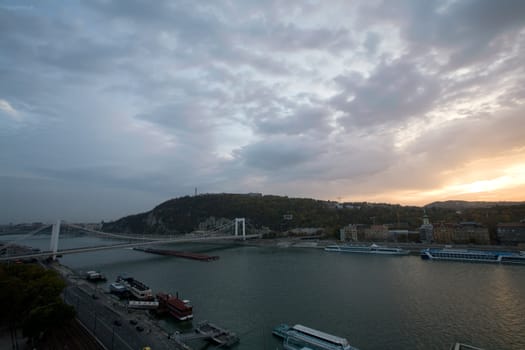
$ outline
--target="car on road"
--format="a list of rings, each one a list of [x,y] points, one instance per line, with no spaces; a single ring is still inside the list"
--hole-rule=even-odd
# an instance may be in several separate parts
[[[139,333],[140,332],[144,331],[144,328],[142,326],[138,325],[137,324],[136,329]]]
[[[114,320],[113,323],[115,326],[120,326],[118,327],[122,326],[122,322],[119,320]]]
[[[138,324],[137,320],[133,319],[131,319],[130,318],[129,323],[133,325],[137,325]]]

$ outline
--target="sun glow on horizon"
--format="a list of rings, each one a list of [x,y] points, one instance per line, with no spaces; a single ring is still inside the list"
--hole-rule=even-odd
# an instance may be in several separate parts
[[[525,163],[519,163],[507,167],[501,170],[496,174],[487,169],[486,178],[483,178],[483,167],[474,169],[470,169],[462,174],[456,174],[454,180],[440,187],[422,191],[414,190],[404,190],[394,191],[387,193],[363,195],[358,198],[345,198],[345,200],[352,201],[361,201],[395,203],[399,203],[403,205],[425,205],[435,201],[452,200],[491,201],[521,201],[525,200]],[[477,176],[472,174],[480,174]]]
[[[420,194],[419,198],[429,198],[444,197],[453,198],[458,196],[479,195],[485,194],[491,197],[497,197],[498,192],[518,187],[525,185],[525,163],[521,163],[510,166],[501,171],[502,175],[497,177],[486,179],[481,179],[473,181],[456,182],[434,190],[424,192]],[[479,197],[472,200],[480,199]],[[479,172],[483,172],[481,168]],[[515,193],[519,196],[521,194]],[[525,196],[523,192],[521,195]],[[502,198],[501,200],[506,200]]]

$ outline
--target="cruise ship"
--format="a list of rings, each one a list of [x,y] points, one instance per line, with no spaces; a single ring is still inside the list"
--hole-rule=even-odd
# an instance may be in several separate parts
[[[464,249],[442,248],[444,249],[434,248],[421,249],[420,257],[425,260],[441,260],[462,261],[469,262],[492,263],[517,264],[525,264],[525,252],[514,252],[492,251],[485,251]]]
[[[285,324],[278,325],[280,326],[275,327],[272,333],[277,336],[283,338],[283,349],[288,350],[316,349],[323,350],[359,350],[349,345],[348,341],[344,338],[329,334],[298,324],[291,327]]]
[[[384,247],[373,244],[369,246],[349,245],[332,245],[325,247],[325,251],[333,252],[350,253],[370,254],[393,255],[408,255],[410,252],[407,250],[399,248]]]

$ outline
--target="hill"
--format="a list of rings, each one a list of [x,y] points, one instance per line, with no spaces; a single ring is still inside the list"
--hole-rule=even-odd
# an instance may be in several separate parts
[[[498,201],[475,201],[453,200],[449,200],[445,201],[438,201],[425,205],[425,208],[445,208],[449,209],[460,210],[476,208],[489,208],[499,206],[509,206],[524,205],[525,202]]]
[[[323,228],[327,234],[335,234],[340,227],[350,224],[388,224],[393,227],[416,229],[421,225],[425,209],[432,222],[447,222],[476,221],[484,224],[494,231],[497,223],[515,221],[525,218],[525,204],[497,205],[490,207],[470,207],[459,212],[454,208],[442,207],[438,205],[430,205],[425,207],[403,206],[396,204],[372,203],[346,203],[342,205],[334,202],[305,198],[291,198],[283,196],[248,194],[206,194],[195,196],[187,196],[169,200],[147,212],[128,216],[103,225],[103,230],[107,232],[119,232],[139,234],[181,234],[200,229],[205,230],[221,223],[239,217],[245,217],[248,228],[259,229],[265,227],[273,231],[284,231],[294,228]]]

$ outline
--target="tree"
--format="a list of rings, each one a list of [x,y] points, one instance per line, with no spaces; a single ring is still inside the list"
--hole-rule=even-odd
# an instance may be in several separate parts
[[[62,301],[60,295],[66,284],[55,271],[47,270],[38,265],[30,264],[0,264],[0,307],[3,311],[0,315],[0,323],[9,326],[12,331],[22,327],[24,335],[28,337],[33,341],[37,339],[44,333],[52,328],[60,326],[74,317],[75,312],[73,308]]]

